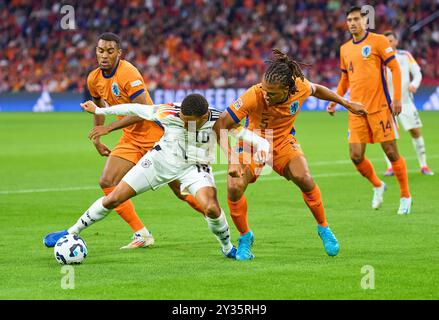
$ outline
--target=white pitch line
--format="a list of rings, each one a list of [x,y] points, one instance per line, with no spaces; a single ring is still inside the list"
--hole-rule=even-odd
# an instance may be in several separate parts
[[[312,178],[330,178],[334,177],[355,176],[360,176],[359,172],[353,171],[355,172],[335,173],[331,173],[311,174]],[[263,175],[258,178],[258,181],[265,181],[286,180],[283,176],[275,175],[270,175],[272,174],[265,176]],[[226,183],[228,179],[223,179],[219,180],[214,181],[217,183]],[[407,170],[408,173],[414,173],[419,172],[419,170]]]
[[[341,165],[350,164],[353,162],[349,159],[344,159],[346,160],[325,161],[309,162],[308,165],[311,169],[314,167],[318,166],[337,165]],[[224,174],[228,172],[227,170],[222,170],[220,171],[214,171],[214,175],[219,175]],[[377,161],[384,161],[384,155],[383,158],[368,158],[369,160],[374,162]],[[428,159],[435,159],[439,158],[439,155],[433,155],[428,157]],[[417,159],[416,157],[412,156],[408,157],[403,157],[407,160],[413,160]]]
[[[96,184],[95,186],[70,187],[46,188],[38,189],[29,189],[13,190],[7,191],[9,190],[1,191],[0,190],[0,195],[15,194],[37,193],[52,192],[76,191],[87,190],[92,190],[94,189],[99,190],[99,189]]]
[[[19,194],[33,193],[56,192],[76,191],[89,190],[99,190],[96,184],[93,186],[64,187],[52,188],[32,189],[10,190],[6,190],[0,191],[0,195]],[[354,171],[355,172],[335,173],[329,173],[313,174],[312,177],[315,178],[324,178],[333,177],[352,176],[359,175],[359,173]],[[309,166],[312,170],[312,167],[319,166],[343,164],[349,164],[352,162],[349,160],[338,160],[334,161],[323,161],[319,162],[309,163]],[[267,181],[280,180],[285,178],[277,175],[273,176],[269,175],[262,175],[258,180]],[[228,170],[222,170],[214,172],[215,176],[226,174]],[[227,179],[216,180],[216,183],[223,183],[227,182]],[[408,170],[408,173],[418,172],[420,170]],[[433,155],[428,158],[439,158],[439,155]],[[415,157],[404,157],[409,160],[416,159]],[[377,161],[384,159],[370,159],[368,160]]]
[[[54,192],[58,192],[90,190],[100,190],[96,185],[94,186],[72,187],[51,188],[39,189],[27,189],[8,191],[0,191],[0,195],[16,194],[37,193]],[[329,173],[315,174],[311,176],[314,178],[329,178],[334,177],[353,176],[360,175],[356,172],[347,172],[345,173]],[[281,176],[277,175],[276,176],[269,174],[271,175],[264,176],[264,175],[260,176],[259,180],[264,181],[284,180],[285,178]],[[216,183],[226,183],[228,179],[221,179],[216,181]],[[408,170],[409,173],[418,172],[418,170]]]
[[[312,170],[312,167],[318,166],[335,165],[339,165],[350,164],[353,162],[349,159],[344,159],[346,160],[325,161],[321,161],[308,163],[309,166]],[[382,158],[368,158],[369,160],[373,162],[378,161],[384,161],[384,153]],[[407,160],[414,160],[418,158],[414,156],[408,156],[410,157],[403,156]],[[432,155],[427,157],[429,159],[435,159],[439,158],[439,155]]]

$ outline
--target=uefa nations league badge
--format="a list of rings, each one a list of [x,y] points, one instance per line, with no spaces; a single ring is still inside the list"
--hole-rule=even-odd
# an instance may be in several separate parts
[[[365,45],[367,46],[362,47],[362,55],[364,58],[368,58],[370,56],[371,52],[371,46],[369,45]]]
[[[299,100],[298,102],[297,100],[293,102],[290,106],[290,113],[291,115],[295,115],[299,107]]]
[[[112,93],[116,96],[120,96],[121,93],[119,88],[118,87],[117,83],[112,83]]]

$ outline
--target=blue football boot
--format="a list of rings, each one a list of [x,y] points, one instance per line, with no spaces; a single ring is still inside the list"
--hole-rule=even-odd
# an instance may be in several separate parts
[[[339,252],[339,248],[340,250],[339,244],[337,240],[328,225],[326,228],[319,225],[317,227],[318,234],[322,240],[323,242],[326,253],[330,256],[336,256]]]
[[[64,231],[55,232],[48,234],[44,237],[43,242],[46,247],[54,247],[57,241],[64,236],[69,234],[68,233],[67,230],[62,230]]]
[[[226,254],[221,247],[221,252],[223,253],[225,257],[232,259],[236,259],[236,257],[237,249],[233,246],[231,250]]]
[[[254,241],[254,235],[252,231],[250,230],[245,234],[240,236],[238,240],[238,247],[236,255],[236,260],[250,260],[254,258],[254,256],[250,249]]]

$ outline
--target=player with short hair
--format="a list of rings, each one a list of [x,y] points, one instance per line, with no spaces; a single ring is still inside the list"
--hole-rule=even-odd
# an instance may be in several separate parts
[[[410,214],[412,199],[410,193],[405,159],[398,152],[396,140],[398,133],[394,118],[401,113],[401,73],[399,65],[395,57],[395,53],[388,40],[385,36],[367,31],[364,26],[365,18],[359,7],[353,7],[346,12],[347,26],[353,38],[340,47],[340,65],[342,73],[337,89],[337,94],[344,95],[350,88],[350,99],[363,103],[368,112],[368,116],[349,114],[349,139],[350,157],[356,168],[373,185],[374,193],[372,204],[372,209],[378,209],[383,201],[383,195],[386,189],[386,184],[378,178],[371,162],[365,157],[366,145],[370,143],[380,143],[382,148],[389,159],[400,187],[400,203],[397,214]],[[391,70],[394,92],[392,101],[388,91],[386,77],[386,66]],[[336,103],[331,102],[327,108],[328,113],[334,116]]]
[[[88,210],[80,217],[76,223],[67,230],[69,234],[78,234],[83,230],[106,216],[110,211],[134,196],[150,190],[154,190],[166,184],[176,180],[180,180],[182,193],[189,193],[194,196],[203,209],[209,229],[214,233],[221,245],[221,250],[226,257],[235,259],[236,249],[231,245],[229,228],[225,215],[218,202],[212,169],[210,165],[216,154],[216,139],[213,128],[220,113],[213,109],[209,109],[206,99],[198,94],[189,94],[181,103],[147,106],[140,104],[123,104],[107,108],[98,108],[91,100],[81,105],[88,112],[100,115],[135,115],[147,120],[159,122],[165,129],[164,135],[151,151],[144,155],[140,160],[122,179],[112,192],[94,202]],[[243,127],[233,130],[232,134],[255,146],[257,153],[261,155],[263,162],[268,154],[269,143],[264,139],[253,134]],[[52,239],[57,240],[64,235],[60,232],[51,233]]]
[[[421,173],[425,175],[434,175],[433,170],[432,172],[427,165],[425,143],[420,128],[423,126],[418,112],[414,103],[413,95],[419,87],[422,80],[422,74],[419,66],[411,54],[405,50],[396,50],[399,42],[395,31],[389,30],[384,32],[384,34],[388,39],[395,53],[396,60],[397,60],[401,69],[402,79],[402,111],[397,117],[404,129],[409,132],[412,138],[412,142],[417,155]],[[387,169],[384,175],[387,176],[393,176],[394,174],[391,164],[386,155]],[[387,75],[390,94],[394,93],[393,92],[392,76],[388,69]],[[410,76],[412,76],[412,80],[410,80]]]
[[[108,157],[99,181],[100,186],[106,195],[113,191],[122,178],[139,160],[144,154],[150,150],[163,134],[163,130],[159,124],[142,119],[136,116],[121,117],[116,121],[104,126],[105,115],[95,115],[94,120],[94,126],[89,135],[100,155]],[[142,76],[138,70],[129,62],[122,59],[121,39],[115,34],[106,32],[99,36],[96,51],[97,60],[99,67],[89,73],[87,80],[87,86],[94,102],[100,107],[113,106],[118,104],[131,102],[146,105],[152,105],[152,101],[148,92]],[[132,242],[120,249],[131,249],[151,246],[155,240],[138,216],[131,201],[126,201],[114,209],[130,226],[134,233]],[[123,129],[123,134],[117,144],[112,151],[100,141],[100,137],[118,129]],[[179,198],[187,202],[195,209],[201,212],[202,210],[191,195],[185,197],[179,193],[179,181],[175,181],[169,185]],[[49,237],[44,237],[44,244],[49,247],[53,247],[56,243]]]
[[[319,188],[312,178],[304,155],[295,137],[294,123],[304,101],[311,95],[320,99],[336,101],[357,114],[365,114],[364,110],[360,104],[349,102],[323,86],[309,82],[304,76],[299,64],[277,49],[273,49],[274,58],[270,63],[262,78],[262,82],[251,87],[223,112],[220,118],[218,127],[228,129],[232,128],[245,118],[247,127],[252,130],[261,130],[261,136],[272,141],[272,167],[276,173],[292,181],[301,189],[303,198],[317,222],[317,231],[323,242],[326,253],[330,256],[336,256],[339,251],[339,244],[328,225]],[[228,203],[233,221],[240,234],[236,260],[248,260],[254,257],[251,249],[254,239],[254,235],[248,224],[247,213],[247,201],[244,194],[248,185],[256,181],[263,167],[253,162],[247,164],[242,162],[247,154],[243,150],[240,163],[229,163],[228,188]]]

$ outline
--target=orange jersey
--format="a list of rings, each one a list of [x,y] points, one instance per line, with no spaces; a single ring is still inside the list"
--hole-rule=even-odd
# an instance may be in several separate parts
[[[103,99],[108,106],[126,103],[131,103],[134,98],[144,92],[147,92],[147,103],[151,105],[153,104],[145,85],[143,78],[138,70],[132,64],[125,60],[120,60],[114,71],[108,76],[104,75],[101,69],[97,68],[88,74],[87,85],[91,96],[97,99]],[[123,131],[125,139],[142,146],[151,147],[160,139],[163,134],[163,130],[157,123],[146,121],[142,121],[124,128]],[[118,116],[119,120],[124,116]]]
[[[359,42],[352,39],[341,46],[340,51],[340,68],[343,73],[341,83],[347,75],[348,85],[344,87],[340,82],[337,92],[343,95],[349,86],[350,89],[350,100],[363,103],[369,113],[374,113],[391,106],[391,98],[387,87],[386,78],[386,66],[400,70],[399,66],[395,58],[395,54],[387,38],[383,35],[376,34],[371,32],[366,32],[365,36]],[[399,92],[395,90],[395,98],[400,100],[401,96],[400,85]]]
[[[246,122],[245,126],[252,130],[257,129],[262,129],[261,134],[263,137],[267,137],[268,133],[266,130],[272,130],[274,147],[278,146],[288,135],[294,133],[294,123],[303,103],[313,92],[313,85],[307,80],[296,79],[296,87],[298,92],[290,96],[288,100],[281,104],[272,106],[268,106],[264,98],[261,84],[254,85],[249,89],[237,100],[226,109],[237,124],[244,118],[246,118]]]

